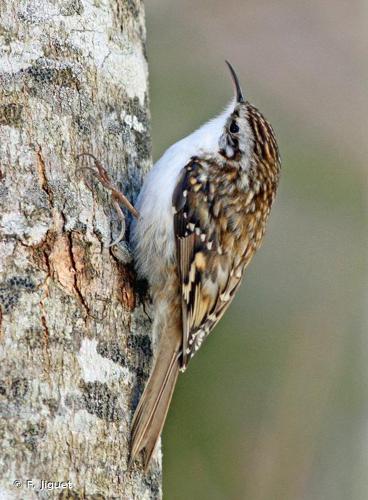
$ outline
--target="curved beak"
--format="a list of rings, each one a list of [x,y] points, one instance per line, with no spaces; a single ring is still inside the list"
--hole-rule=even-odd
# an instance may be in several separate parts
[[[233,81],[235,89],[235,93],[236,99],[238,103],[242,103],[245,102],[244,99],[241,87],[240,86],[239,80],[234,68],[228,60],[225,61],[229,68]]]

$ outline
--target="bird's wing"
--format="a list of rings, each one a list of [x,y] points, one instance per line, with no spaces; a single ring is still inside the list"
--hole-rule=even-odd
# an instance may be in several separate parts
[[[243,265],[239,262],[239,258],[231,251],[234,247],[236,235],[229,225],[229,221],[224,220],[224,215],[217,211],[215,191],[216,186],[211,185],[208,174],[209,163],[193,158],[183,170],[177,183],[173,196],[174,230],[176,242],[178,268],[181,285],[182,299],[183,339],[183,369],[226,310],[240,283]]]

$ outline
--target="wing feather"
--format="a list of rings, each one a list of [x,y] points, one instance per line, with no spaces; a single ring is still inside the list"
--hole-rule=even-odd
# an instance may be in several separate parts
[[[173,197],[174,227],[176,243],[178,268],[182,292],[183,346],[183,369],[206,337],[222,316],[230,303],[240,282],[241,274],[235,275],[233,271],[234,267],[234,257],[230,254],[224,254],[222,248],[225,239],[231,237],[231,232],[224,230],[228,225],[218,223],[218,217],[221,211],[218,200],[214,201],[215,190],[210,184],[210,173],[211,165],[204,161],[194,158],[183,170],[178,181]]]

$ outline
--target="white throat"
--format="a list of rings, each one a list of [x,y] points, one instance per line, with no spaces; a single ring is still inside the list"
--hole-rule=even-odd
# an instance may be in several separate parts
[[[235,104],[235,100],[232,100],[223,112],[215,118],[208,121],[192,133],[171,146],[164,154],[162,158],[166,156],[168,153],[181,154],[187,153],[187,160],[183,166],[189,161],[192,156],[198,155],[198,156],[217,153],[219,149],[219,139],[223,132],[227,120],[234,109]]]

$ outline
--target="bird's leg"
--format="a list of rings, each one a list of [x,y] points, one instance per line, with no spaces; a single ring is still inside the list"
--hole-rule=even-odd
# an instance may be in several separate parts
[[[98,159],[92,153],[83,152],[76,157],[88,156],[93,159],[95,165],[95,169],[90,167],[84,167],[82,168],[91,171],[103,186],[110,191],[113,205],[120,221],[121,225],[120,231],[118,236],[108,247],[112,247],[112,251],[115,257],[124,263],[127,263],[131,261],[131,256],[127,245],[122,241],[124,237],[126,227],[125,218],[119,203],[123,204],[137,220],[140,216],[139,213],[129,201],[124,194],[117,189],[112,182],[106,170]]]

